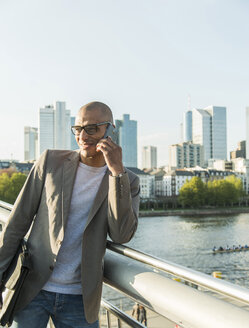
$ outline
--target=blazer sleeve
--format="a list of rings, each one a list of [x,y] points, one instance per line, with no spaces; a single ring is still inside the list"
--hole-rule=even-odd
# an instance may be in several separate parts
[[[22,239],[27,233],[39,206],[43,187],[45,178],[45,169],[48,150],[41,155],[41,156],[34,166],[32,168],[25,182],[25,183],[16,200],[7,222],[0,236],[0,282],[4,272],[8,267],[8,266],[15,254]]]
[[[139,194],[140,190],[139,183],[139,179],[136,175],[132,177],[132,182],[129,178],[127,171],[123,176],[119,177],[109,177],[109,183],[108,206],[108,229],[109,235],[114,242],[119,243],[125,243],[129,241],[132,237],[137,229],[139,208]]]

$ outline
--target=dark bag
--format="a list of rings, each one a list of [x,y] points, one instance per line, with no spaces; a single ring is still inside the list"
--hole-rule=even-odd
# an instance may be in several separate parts
[[[15,256],[11,262],[8,268],[4,273],[0,287],[0,292],[2,293],[3,303],[2,309],[0,311],[0,325],[10,327],[13,321],[14,312],[17,300],[20,294],[20,290],[27,275],[31,268],[31,260],[30,255],[28,251],[27,242],[23,239],[21,243]]]

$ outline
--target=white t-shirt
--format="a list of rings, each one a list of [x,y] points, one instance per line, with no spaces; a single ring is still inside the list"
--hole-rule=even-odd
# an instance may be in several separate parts
[[[83,234],[89,213],[102,180],[106,172],[107,166],[101,167],[94,167],[88,166],[80,162],[78,167],[74,184],[70,208],[63,241],[56,260],[56,264],[51,276],[47,283],[44,285],[43,289],[48,291],[69,294],[82,294],[81,283],[81,268],[82,246]]]

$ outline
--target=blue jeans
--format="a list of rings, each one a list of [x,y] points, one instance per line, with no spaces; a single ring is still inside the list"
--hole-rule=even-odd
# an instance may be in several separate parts
[[[50,292],[43,290],[41,290],[37,296],[22,310],[16,313],[12,327],[15,328],[46,328],[50,316],[56,328],[99,328],[98,320],[90,325],[87,321],[85,317],[83,304],[82,295],[63,294]]]

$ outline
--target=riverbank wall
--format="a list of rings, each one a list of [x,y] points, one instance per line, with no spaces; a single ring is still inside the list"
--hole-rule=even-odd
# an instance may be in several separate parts
[[[139,217],[168,216],[196,216],[217,215],[228,215],[244,213],[249,213],[249,207],[244,207],[238,208],[240,207],[236,208],[212,208],[204,209],[206,208],[196,209],[171,209],[163,211],[156,210],[152,211],[140,211],[139,213]]]

